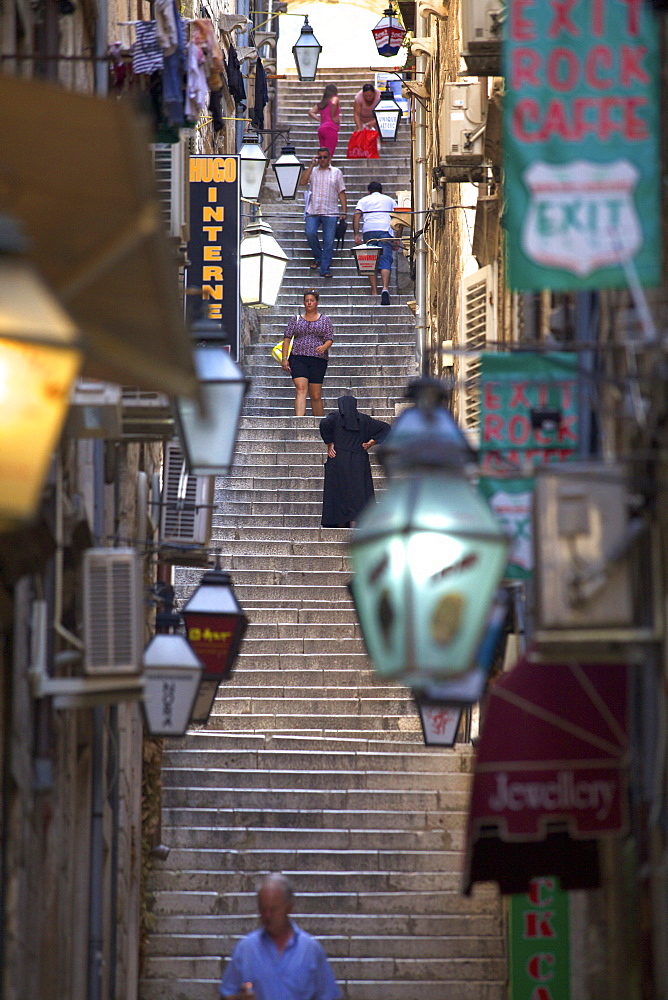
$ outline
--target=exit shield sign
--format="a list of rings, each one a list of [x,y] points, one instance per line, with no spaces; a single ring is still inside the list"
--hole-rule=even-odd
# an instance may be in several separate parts
[[[507,91],[504,108],[504,152],[509,286],[519,290],[571,290],[624,286],[629,270],[646,286],[660,283],[660,192],[659,29],[650,4],[635,0],[509,0],[504,56],[504,73]]]

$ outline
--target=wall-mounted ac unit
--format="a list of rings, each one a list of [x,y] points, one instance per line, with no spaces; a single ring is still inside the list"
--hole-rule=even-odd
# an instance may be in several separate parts
[[[171,236],[183,243],[189,240],[189,214],[187,160],[187,145],[183,138],[177,144],[159,143],[153,145],[154,169],[167,230]]]
[[[212,518],[213,478],[208,476],[195,476],[188,473],[182,449],[177,440],[166,443],[165,449],[160,527],[160,545],[165,547],[183,548],[187,546],[206,548],[210,542]]]
[[[165,394],[128,387],[122,387],[122,435],[124,440],[166,440],[172,438],[175,432],[174,418],[170,398]]]
[[[133,674],[140,671],[142,659],[143,610],[142,593],[141,558],[135,549],[100,548],[86,550],[83,557],[83,625],[85,650],[83,667],[86,674],[93,675],[116,674]]]
[[[73,438],[102,438],[117,441],[121,436],[121,387],[115,384],[91,379],[79,378],[75,383],[70,396],[70,405],[65,432]]]
[[[487,92],[485,85],[477,80],[445,83],[441,105],[440,128],[440,164],[436,171],[442,179],[449,182],[465,182],[471,180],[483,180],[486,173],[484,162],[484,136],[486,120]]]
[[[477,76],[500,76],[502,72],[501,65],[501,29],[505,14],[505,5],[503,0],[463,0],[461,11],[463,55],[469,74]]]
[[[457,382],[459,397],[459,422],[464,429],[479,436],[480,428],[480,352],[484,351],[489,343],[497,341],[496,265],[488,265],[463,278],[461,287],[459,340],[457,358],[458,363]]]

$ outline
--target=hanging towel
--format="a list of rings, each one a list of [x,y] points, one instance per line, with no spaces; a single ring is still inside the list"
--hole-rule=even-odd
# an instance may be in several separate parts
[[[163,111],[168,125],[181,126],[184,122],[184,93],[186,69],[186,51],[184,39],[185,38],[182,18],[177,14],[176,18],[177,38],[177,46],[174,52],[164,58],[163,91]]]
[[[186,119],[196,121],[200,112],[205,106],[209,92],[204,67],[204,56],[197,42],[192,41],[188,44],[187,55],[187,76],[185,110]]]
[[[228,87],[230,94],[234,99],[236,104],[240,104],[246,101],[246,93],[245,86],[236,50],[234,46],[230,45],[227,58],[226,67]]]
[[[251,116],[252,122],[256,129],[260,130],[264,129],[264,108],[268,101],[268,90],[267,86],[266,75],[260,58],[258,58],[255,67],[255,91],[253,112]]]
[[[163,69],[164,60],[163,51],[158,41],[156,25],[155,21],[137,21],[135,24],[136,38],[132,48],[132,66],[134,74],[149,74]]]
[[[176,21],[177,13],[175,7],[174,0],[155,0],[155,11],[156,25],[158,41],[165,55],[171,55],[176,49],[178,42],[178,37]]]

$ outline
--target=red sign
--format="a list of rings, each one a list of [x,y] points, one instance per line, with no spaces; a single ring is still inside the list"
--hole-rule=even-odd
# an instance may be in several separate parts
[[[501,841],[536,841],[544,839],[551,830],[568,830],[569,837],[587,839],[626,830],[626,770],[629,751],[627,729],[627,667],[620,664],[536,664],[523,660],[491,688],[478,751],[469,817],[469,834],[475,838],[482,828],[495,828]]]

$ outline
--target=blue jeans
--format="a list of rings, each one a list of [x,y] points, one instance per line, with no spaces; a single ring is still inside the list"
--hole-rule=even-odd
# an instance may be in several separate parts
[[[305,229],[307,241],[312,252],[315,262],[319,266],[321,275],[329,273],[333,251],[336,225],[338,216],[307,215],[305,219]],[[322,225],[322,246],[319,239],[318,230]]]

